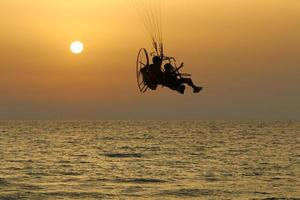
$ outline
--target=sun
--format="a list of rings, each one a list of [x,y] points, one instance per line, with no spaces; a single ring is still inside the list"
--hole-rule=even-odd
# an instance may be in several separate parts
[[[71,43],[70,48],[71,52],[75,54],[79,54],[83,52],[84,48],[84,46],[82,42],[80,41],[75,41]]]

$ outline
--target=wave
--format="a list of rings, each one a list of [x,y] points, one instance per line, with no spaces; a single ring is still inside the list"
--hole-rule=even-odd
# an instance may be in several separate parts
[[[7,186],[11,184],[6,180],[2,178],[0,178],[0,187]]]
[[[114,182],[125,183],[163,183],[167,182],[167,181],[159,179],[149,178],[130,178],[128,179],[115,179]]]
[[[108,153],[104,154],[104,156],[114,158],[139,158],[144,157],[144,155],[139,153]]]
[[[167,190],[163,191],[157,195],[175,196],[180,197],[195,197],[204,196],[208,196],[217,195],[215,194],[219,191],[208,189],[178,189],[174,190]]]
[[[8,194],[0,194],[0,199],[3,200],[9,200],[28,199],[49,199],[47,198],[56,199],[64,199],[68,198],[75,199],[86,199],[90,198],[97,199],[110,199],[115,195],[101,193],[99,192],[70,192],[60,191],[56,191],[54,192],[19,192]]]

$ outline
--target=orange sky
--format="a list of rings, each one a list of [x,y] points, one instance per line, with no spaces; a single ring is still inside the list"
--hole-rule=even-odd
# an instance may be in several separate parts
[[[74,0],[70,1],[52,0],[0,0],[0,119],[247,119],[300,118],[300,100],[299,80],[300,74],[300,0],[254,0],[250,1],[230,0],[163,0],[163,30],[166,54],[174,56],[180,61],[184,61],[186,66],[184,71],[193,74],[194,81],[204,87],[204,92],[194,95],[189,88],[184,96],[164,88],[141,95],[136,87],[135,64],[137,51],[142,47],[150,47],[149,40],[138,19],[133,0]],[[74,55],[69,50],[69,44],[75,40],[81,40],[86,47],[82,55]]]

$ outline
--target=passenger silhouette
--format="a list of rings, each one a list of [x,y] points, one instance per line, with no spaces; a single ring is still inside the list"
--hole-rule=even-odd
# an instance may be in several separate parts
[[[202,87],[200,87],[196,86],[190,78],[185,78],[181,77],[181,74],[177,71],[185,65],[182,62],[180,66],[178,69],[176,69],[169,63],[166,63],[164,66],[165,71],[164,72],[163,85],[164,85],[173,90],[175,90],[182,94],[184,94],[185,88],[184,84],[188,84],[189,86],[193,88],[193,92],[196,93],[200,92],[202,89]]]

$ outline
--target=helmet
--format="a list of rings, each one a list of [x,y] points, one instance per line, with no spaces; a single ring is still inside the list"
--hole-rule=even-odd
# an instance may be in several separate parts
[[[157,64],[161,62],[161,61],[160,57],[156,56],[154,56],[152,60],[154,64]]]

